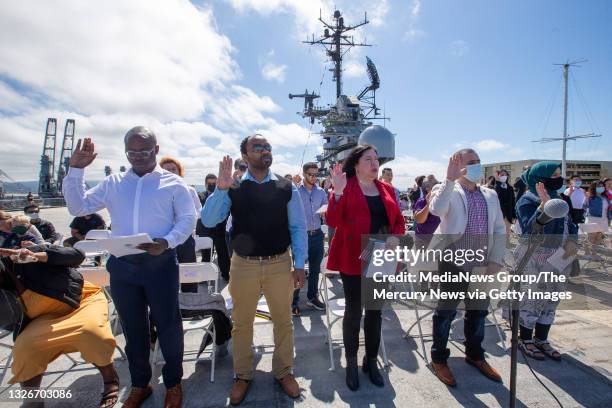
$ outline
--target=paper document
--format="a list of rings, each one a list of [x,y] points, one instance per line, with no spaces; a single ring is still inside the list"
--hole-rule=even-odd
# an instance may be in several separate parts
[[[101,240],[101,244],[108,252],[117,257],[128,255],[139,254],[146,252],[135,247],[142,243],[152,243],[153,241],[147,233],[142,233],[140,234],[125,236],[119,236],[104,240]]]
[[[563,248],[559,248],[554,254],[547,259],[547,262],[557,269],[561,273],[566,267],[572,263],[575,258],[573,256],[563,259],[563,255],[565,254],[565,250]]]
[[[328,206],[326,203],[325,205],[321,206],[316,212],[317,214],[324,215],[326,213]]]
[[[379,272],[383,275],[387,276],[390,275],[395,275],[397,267],[397,260],[395,259],[387,261],[375,255],[374,257],[375,251],[381,251],[386,249],[386,243],[383,241],[371,239],[368,245],[361,254],[360,259],[364,260],[369,262],[366,269],[365,277],[369,278],[373,277],[374,273]],[[375,262],[382,265],[376,266]]]

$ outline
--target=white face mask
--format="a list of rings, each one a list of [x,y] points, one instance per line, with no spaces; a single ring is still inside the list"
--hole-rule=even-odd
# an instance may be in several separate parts
[[[507,180],[508,176],[500,176],[499,178],[500,182],[505,183]]]
[[[31,220],[39,220],[40,218],[40,217],[39,213],[29,213],[28,216],[29,216]]]
[[[467,165],[466,168],[466,173],[465,178],[470,181],[474,183],[475,183],[479,182],[482,178],[483,174],[482,167],[480,163],[476,163],[476,164]]]

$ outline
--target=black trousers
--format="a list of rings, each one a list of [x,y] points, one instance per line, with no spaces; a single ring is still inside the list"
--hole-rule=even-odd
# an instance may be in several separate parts
[[[362,303],[362,277],[359,275],[354,276],[340,273],[344,289],[346,305],[343,321],[343,339],[346,359],[356,358],[359,346],[359,335],[363,308]],[[378,354],[380,342],[381,326],[381,310],[369,310],[365,309],[364,327],[365,345],[367,358],[375,358]]]
[[[150,349],[150,334],[149,313],[157,330],[162,353],[166,363],[161,371],[166,388],[170,388],[180,383],[183,372],[182,366],[183,356],[183,331],[178,299],[179,279],[177,258],[175,250],[168,250],[158,256],[152,256],[147,254],[131,255],[118,258],[111,256],[106,264],[110,275],[111,295],[120,317],[126,340],[126,352],[129,364],[132,386],[145,388],[151,380],[152,372],[149,361]]]

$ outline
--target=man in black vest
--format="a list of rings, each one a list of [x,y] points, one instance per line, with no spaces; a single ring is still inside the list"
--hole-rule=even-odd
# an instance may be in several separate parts
[[[262,291],[269,307],[274,327],[274,340],[273,373],[285,393],[294,398],[300,396],[300,389],[292,373],[293,361],[293,326],[291,314],[291,305],[294,289],[304,285],[304,267],[307,251],[307,236],[303,206],[296,185],[270,171],[272,161],[271,146],[262,135],[245,137],[240,146],[242,157],[248,165],[248,169],[237,185],[232,177],[232,159],[226,155],[220,163],[218,182],[216,190],[207,200],[201,215],[203,225],[210,228],[227,218],[230,211],[233,219],[231,237],[233,252],[231,263],[229,289],[233,302],[233,357],[235,380],[230,395],[230,404],[235,405],[240,404],[246,395],[253,377],[253,325],[258,302]],[[288,249],[290,245],[292,249],[294,269],[291,272],[291,259]]]

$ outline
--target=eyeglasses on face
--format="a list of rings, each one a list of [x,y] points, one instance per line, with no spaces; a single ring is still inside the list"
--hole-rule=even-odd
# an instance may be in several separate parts
[[[309,177],[318,177],[318,173],[306,172],[305,175]]]
[[[128,150],[125,152],[128,159],[135,159],[139,158],[146,159],[150,158],[153,154],[155,150],[154,148],[150,150],[138,151]]]
[[[252,147],[251,151],[255,153],[261,153],[265,150],[269,152],[273,151],[272,150],[272,148],[270,144],[253,144]]]

